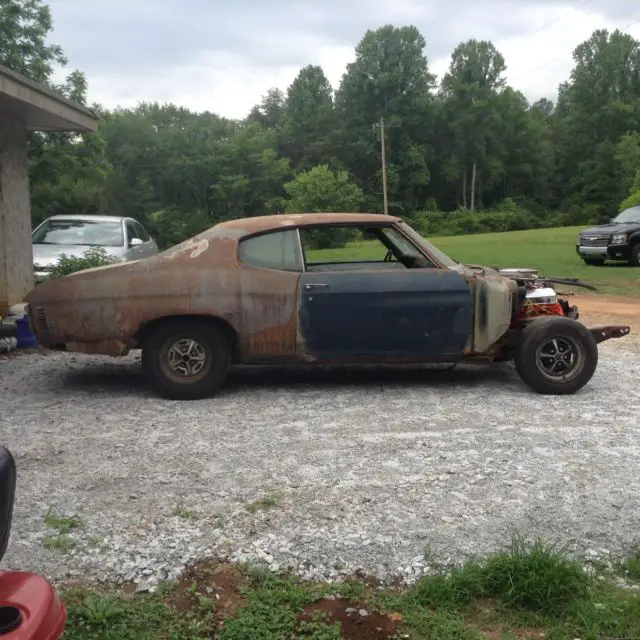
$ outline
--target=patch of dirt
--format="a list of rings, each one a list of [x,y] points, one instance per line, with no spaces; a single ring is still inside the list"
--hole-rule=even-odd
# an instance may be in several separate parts
[[[180,611],[185,611],[201,608],[201,598],[207,598],[213,601],[214,609],[218,618],[223,620],[233,616],[238,610],[246,605],[246,600],[239,592],[245,581],[243,575],[237,566],[212,559],[207,559],[190,566],[184,571],[178,584],[166,600],[168,605]]]
[[[636,300],[617,296],[591,295],[593,296],[577,296],[570,298],[578,306],[581,312],[590,315],[607,315],[632,318],[640,320],[640,300]]]
[[[306,607],[303,614],[299,616],[299,621],[310,621],[317,620],[319,615],[330,625],[339,622],[341,626],[342,635],[345,640],[384,640],[394,637],[398,626],[402,621],[402,616],[398,614],[382,614],[371,611],[362,603],[357,603],[346,599],[336,598],[334,599],[324,599]]]
[[[577,296],[570,298],[570,304],[577,304],[580,315],[580,321],[589,326],[616,325],[630,325],[631,333],[622,339],[609,341],[619,347],[624,348],[625,344],[640,342],[640,300],[611,296],[594,295],[592,296]]]

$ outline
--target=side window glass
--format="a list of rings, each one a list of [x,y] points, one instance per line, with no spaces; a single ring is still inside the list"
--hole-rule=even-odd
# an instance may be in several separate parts
[[[137,222],[134,222],[134,226],[137,234],[137,237],[146,242],[150,240],[150,236],[149,235],[141,224]]]
[[[238,254],[239,261],[248,266],[286,271],[302,271],[300,247],[297,233],[294,229],[269,233],[245,239],[240,242]]]
[[[348,269],[431,268],[435,266],[410,241],[392,227],[385,227],[376,225],[360,227],[332,225],[315,228],[300,228],[300,235],[307,271],[343,270]]]
[[[137,238],[138,238],[138,236],[134,227],[133,223],[128,221],[126,224],[127,234],[127,242],[129,247],[131,247],[131,243],[132,239]]]

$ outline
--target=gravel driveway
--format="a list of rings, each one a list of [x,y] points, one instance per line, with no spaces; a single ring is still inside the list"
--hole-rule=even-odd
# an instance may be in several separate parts
[[[236,371],[219,397],[185,404],[157,399],[150,391],[133,357],[119,361],[63,354],[31,355],[0,359],[0,441],[13,449],[20,472],[11,544],[2,565],[41,572],[55,580],[82,575],[103,580],[133,580],[143,588],[153,587],[160,578],[173,577],[185,564],[206,554],[270,564],[274,569],[292,567],[307,577],[335,578],[358,569],[383,579],[399,575],[411,581],[437,564],[448,564],[493,550],[517,531],[564,543],[579,556],[594,558],[628,551],[639,539],[640,487],[638,483],[640,419],[640,359],[631,352],[603,344],[598,374],[582,392],[570,398],[541,397],[525,389],[509,366],[406,371],[378,370],[318,372]],[[58,533],[44,522],[50,507],[59,515],[77,515],[81,522],[64,541],[65,549],[47,548]]]

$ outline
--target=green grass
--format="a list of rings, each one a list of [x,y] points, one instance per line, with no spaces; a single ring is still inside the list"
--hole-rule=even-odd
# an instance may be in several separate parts
[[[221,640],[276,639],[338,640],[343,637],[364,637],[454,640],[478,640],[484,638],[546,638],[550,640],[605,640],[640,637],[640,592],[618,588],[610,571],[594,576],[556,549],[539,542],[529,544],[517,539],[509,547],[481,562],[471,562],[456,571],[428,577],[409,588],[379,589],[356,579],[342,584],[309,583],[261,569],[251,569],[205,563],[177,583],[164,585],[155,595],[128,595],[120,591],[75,588],[62,594],[70,616],[64,638],[68,640],[152,640],[196,640],[215,637]],[[348,612],[365,608],[369,614],[357,621],[358,629],[340,627],[350,624]],[[364,636],[365,625],[371,630],[384,627],[389,634]]]
[[[72,530],[81,526],[82,522],[77,516],[67,516],[56,513],[53,507],[50,507],[45,517],[45,523],[47,527],[54,529],[60,534],[67,534]]]
[[[42,542],[43,546],[50,550],[57,550],[64,553],[71,551],[75,546],[75,541],[72,537],[68,535],[72,530],[79,528],[82,524],[81,520],[76,516],[67,516],[56,513],[53,507],[50,507],[44,519],[47,527],[54,531],[45,537]]]
[[[183,505],[178,505],[172,510],[172,515],[188,520],[194,520],[198,518],[198,513],[195,511]]]
[[[584,227],[559,228],[462,236],[435,237],[428,239],[453,259],[466,263],[500,267],[531,267],[539,269],[540,273],[549,276],[579,278],[597,287],[600,294],[640,296],[640,268],[634,268],[625,263],[618,264],[610,263],[601,267],[587,266],[578,256],[575,249],[576,234]],[[312,260],[338,260],[343,256],[363,260],[369,259],[382,260],[384,252],[379,243],[375,241],[357,243],[341,249],[314,250]]]
[[[57,550],[66,553],[72,550],[76,545],[75,541],[69,536],[65,534],[56,534],[47,536],[44,538],[42,543],[44,547],[50,550]]]
[[[271,509],[276,507],[280,504],[280,500],[279,496],[273,495],[269,495],[262,498],[249,503],[244,507],[248,512],[253,514],[259,511]]]

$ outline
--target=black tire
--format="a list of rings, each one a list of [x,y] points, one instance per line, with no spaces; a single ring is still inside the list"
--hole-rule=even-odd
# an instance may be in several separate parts
[[[588,258],[583,258],[584,261],[586,265],[593,266],[600,266],[604,265],[605,261],[604,259]]]
[[[630,265],[635,267],[640,266],[640,243],[637,243],[632,246],[631,251],[631,256],[629,262]]]
[[[563,395],[575,393],[587,384],[594,375],[598,361],[598,348],[594,337],[584,325],[569,318],[557,316],[537,319],[523,329],[519,342],[516,348],[514,361],[516,369],[522,381],[537,393],[552,395]],[[568,360],[571,356],[573,363]]]
[[[199,319],[178,319],[165,321],[152,328],[145,337],[142,347],[142,367],[156,392],[163,397],[176,400],[192,400],[201,399],[214,394],[224,382],[230,367],[231,353],[230,343],[224,331],[209,322]],[[186,349],[189,353],[182,354]]]

